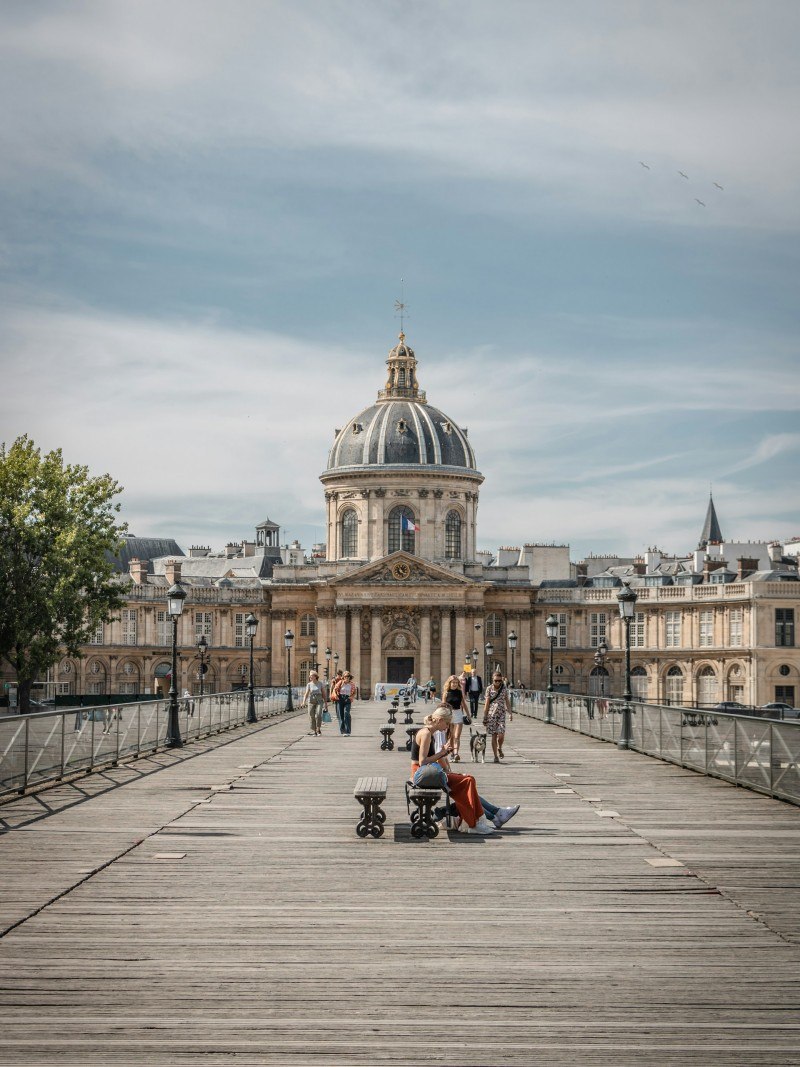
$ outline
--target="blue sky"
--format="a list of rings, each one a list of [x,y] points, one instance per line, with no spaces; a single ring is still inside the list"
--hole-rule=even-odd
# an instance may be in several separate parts
[[[796,3],[680,2],[317,2],[49,2],[4,4],[0,11],[0,297],[0,438],[24,434],[122,482],[125,517],[136,534],[174,535],[183,544],[237,541],[267,514],[307,545],[322,533],[323,503],[319,481],[335,426],[374,401],[398,327],[392,310],[403,277],[410,314],[406,329],[429,400],[467,427],[483,474],[478,540],[483,547],[538,541],[570,542],[574,559],[590,551],[689,550],[697,543],[711,483],[724,535],[766,540],[800,534],[798,320],[800,8]]]

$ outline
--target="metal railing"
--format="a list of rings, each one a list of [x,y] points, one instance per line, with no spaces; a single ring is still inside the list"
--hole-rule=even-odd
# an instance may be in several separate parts
[[[64,779],[70,776],[165,748],[169,703],[167,699],[137,703],[122,703],[95,707],[0,716],[0,798]],[[246,722],[248,691],[179,699],[179,721],[182,740],[186,742],[238,726]],[[286,702],[286,688],[255,692],[256,717],[263,719],[283,714]]]
[[[632,701],[632,748],[642,753],[800,805],[800,721],[779,721],[726,712],[656,705]],[[549,700],[554,723],[565,728],[614,743],[620,737],[623,701],[618,699],[518,690],[514,696],[514,711],[547,721]]]

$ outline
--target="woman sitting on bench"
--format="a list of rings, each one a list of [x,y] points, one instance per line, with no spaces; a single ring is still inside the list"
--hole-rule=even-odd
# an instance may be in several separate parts
[[[416,734],[412,742],[411,755],[412,763],[411,772],[413,784],[423,789],[421,769],[437,763],[446,778],[452,800],[456,806],[462,825],[469,834],[488,834],[497,829],[515,814],[519,807],[499,808],[484,801],[479,795],[475,778],[470,775],[460,774],[450,771],[448,757],[454,746],[449,739],[437,750],[434,734],[439,731],[448,732],[452,721],[452,712],[446,704],[437,708],[423,720],[423,726]],[[487,806],[495,821],[490,821],[486,814]]]

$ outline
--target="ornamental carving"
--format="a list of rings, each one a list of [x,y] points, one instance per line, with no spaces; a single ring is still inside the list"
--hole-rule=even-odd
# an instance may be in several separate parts
[[[371,640],[371,618],[370,614],[366,612],[361,612],[361,643],[362,647],[369,647]]]
[[[386,488],[380,487],[374,490],[376,497],[380,498],[384,498],[386,495]]]
[[[418,490],[418,494],[419,498],[423,499],[427,498],[429,494],[428,490],[423,488]]]
[[[396,497],[408,498],[411,494],[408,490],[399,489],[393,491],[392,496]]]
[[[443,496],[443,490],[438,488],[433,490],[433,494],[436,499],[441,499]]]
[[[382,630],[386,634],[392,634],[401,631],[411,634],[418,638],[420,633],[420,613],[419,609],[395,608],[384,608],[381,615]]]

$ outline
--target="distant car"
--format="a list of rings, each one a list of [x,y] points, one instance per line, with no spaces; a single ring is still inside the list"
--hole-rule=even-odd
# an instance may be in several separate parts
[[[785,702],[772,702],[764,705],[760,709],[773,713],[783,719],[800,719],[800,710]]]
[[[713,710],[733,712],[744,712],[750,709],[736,701],[723,701],[714,706]]]

